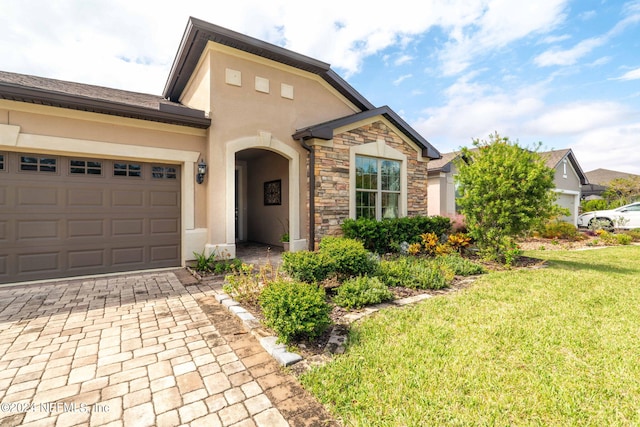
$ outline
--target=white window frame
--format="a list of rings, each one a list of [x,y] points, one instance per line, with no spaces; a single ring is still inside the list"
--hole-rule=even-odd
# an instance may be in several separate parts
[[[407,156],[403,153],[385,144],[384,140],[380,139],[374,142],[350,147],[350,163],[349,173],[350,179],[349,218],[356,219],[356,156],[360,156],[376,158],[382,160],[392,160],[400,162],[400,195],[398,217],[407,217]],[[376,207],[377,215],[378,218],[380,208]]]

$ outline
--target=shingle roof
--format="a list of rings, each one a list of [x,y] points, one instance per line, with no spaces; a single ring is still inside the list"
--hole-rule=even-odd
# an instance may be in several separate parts
[[[15,73],[0,71],[0,99],[12,100],[106,114],[182,125],[201,128],[208,128],[211,122],[202,112],[165,99],[159,96],[73,82]]]
[[[625,178],[640,177],[640,175],[605,169],[600,168],[585,173],[591,183],[598,184],[603,186],[607,186],[612,180],[621,178]]]

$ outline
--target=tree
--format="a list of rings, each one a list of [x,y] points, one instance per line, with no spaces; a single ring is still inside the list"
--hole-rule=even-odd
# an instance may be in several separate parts
[[[473,141],[474,149],[464,148],[456,163],[458,170],[457,179],[461,196],[458,201],[461,211],[465,216],[469,233],[475,240],[481,254],[488,259],[499,260],[509,263],[514,247],[513,239],[522,235],[551,217],[559,213],[559,209],[555,203],[556,195],[551,191],[554,187],[554,170],[546,166],[545,162],[537,152],[542,143],[538,143],[533,150],[523,148],[494,132],[487,141],[477,139]]]
[[[614,179],[607,184],[607,189],[603,194],[608,203],[610,208],[613,208],[632,203],[640,198],[640,176],[630,176],[627,178],[618,178]]]

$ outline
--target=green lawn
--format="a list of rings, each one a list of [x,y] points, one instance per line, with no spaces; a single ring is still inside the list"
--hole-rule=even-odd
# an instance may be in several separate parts
[[[532,425],[556,426],[579,425],[597,426],[640,425],[640,246],[627,246],[577,252],[539,251],[526,254],[549,260],[549,267],[544,269],[496,272],[483,276],[471,288],[453,295],[436,297],[410,308],[387,310],[353,326],[348,351],[326,366],[314,369],[302,377],[303,384],[349,426]]]

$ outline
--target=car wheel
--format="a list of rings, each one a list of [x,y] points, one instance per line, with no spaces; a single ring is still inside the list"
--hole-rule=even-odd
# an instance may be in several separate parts
[[[603,227],[604,230],[609,231],[613,231],[614,229],[614,225],[612,220],[608,218],[603,218],[598,218],[594,219],[602,223]]]

